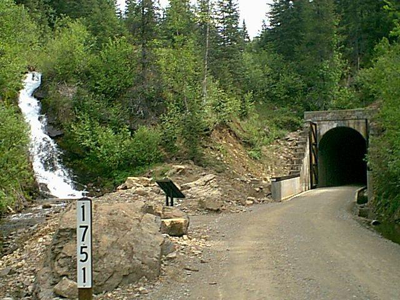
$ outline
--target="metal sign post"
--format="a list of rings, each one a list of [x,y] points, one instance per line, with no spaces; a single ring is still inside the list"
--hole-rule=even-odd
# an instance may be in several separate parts
[[[161,189],[165,192],[166,198],[166,206],[174,206],[174,198],[181,199],[185,198],[185,196],[179,189],[172,181],[168,179],[163,179],[165,180],[161,180],[157,181],[157,183]]]
[[[80,300],[92,300],[93,294],[92,258],[92,201],[88,198],[84,198],[77,201],[77,274],[78,296]]]

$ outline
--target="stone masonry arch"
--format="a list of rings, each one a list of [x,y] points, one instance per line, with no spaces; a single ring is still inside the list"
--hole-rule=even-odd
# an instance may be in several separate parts
[[[304,116],[305,120],[305,125],[304,130],[306,134],[306,141],[304,147],[304,154],[300,169],[300,176],[303,190],[307,190],[318,187],[334,186],[348,184],[357,184],[370,185],[370,182],[365,161],[365,156],[368,152],[371,119],[373,111],[366,109],[358,109],[354,110],[321,111],[313,112],[306,112]],[[307,134],[311,129],[311,123],[314,127],[315,135]],[[313,162],[315,171],[314,181],[312,175],[313,170]]]

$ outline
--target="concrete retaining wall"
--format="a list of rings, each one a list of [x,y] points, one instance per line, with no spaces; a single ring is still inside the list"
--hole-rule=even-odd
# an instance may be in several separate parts
[[[303,192],[303,187],[301,181],[300,176],[296,176],[298,177],[289,177],[273,178],[272,181],[272,189],[271,187],[272,196],[273,200],[277,201],[281,201],[296,195],[302,192]]]

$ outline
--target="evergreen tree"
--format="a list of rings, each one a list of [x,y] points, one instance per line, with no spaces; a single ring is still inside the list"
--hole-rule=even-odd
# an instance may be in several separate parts
[[[116,2],[115,0],[55,0],[51,1],[45,0],[23,0],[26,1],[48,1],[48,5],[50,6],[56,17],[61,18],[66,16],[72,19],[78,19],[83,18],[86,26],[91,32],[96,39],[98,48],[109,41],[109,39],[124,35],[123,27],[117,15]]]
[[[337,20],[334,11],[334,5],[333,0],[322,0],[310,2],[307,0],[298,1],[301,19],[303,20],[300,44],[296,50],[296,59],[298,59],[297,69],[299,74],[303,76],[304,80],[307,85],[307,96],[304,104],[306,109],[316,109],[320,110],[327,109],[332,101],[337,97],[337,93],[342,72],[341,60],[337,50],[337,45],[338,39],[336,33],[336,26]]]
[[[217,16],[218,44],[212,64],[211,69],[215,78],[217,78],[226,90],[239,90],[241,83],[241,75],[243,71],[242,59],[243,47],[243,38],[239,24],[239,13],[237,0],[219,0],[217,3]]]
[[[242,42],[243,40],[246,44],[250,42],[250,37],[248,32],[247,27],[245,20],[243,20],[241,31],[242,37]]]
[[[346,58],[350,63],[353,69],[358,70],[365,65],[368,65],[372,58],[374,47],[380,42],[383,37],[389,37],[389,33],[393,28],[393,23],[385,7],[388,2],[384,0],[336,0],[337,13],[341,16],[339,27],[340,34],[343,36],[343,52]]]
[[[302,40],[301,36],[304,19],[301,18],[301,10],[306,8],[303,0],[296,1],[286,0],[274,0],[273,4],[271,4],[271,9],[269,15],[270,25],[268,28],[264,28],[261,35],[261,46],[265,49],[270,47],[277,53],[284,56],[284,58],[290,61],[294,61],[295,58],[293,50],[299,46]]]
[[[132,88],[126,96],[126,104],[132,117],[138,116],[145,119],[147,107],[156,108],[160,101],[160,77],[157,65],[157,58],[155,54],[155,50],[156,40],[158,39],[160,30],[159,26],[160,18],[158,1],[152,0],[128,0],[125,18],[126,25],[133,38],[133,43],[138,46],[140,50],[140,54],[136,80],[133,84]]]
[[[160,61],[162,68],[164,87],[164,94],[167,106],[167,111],[164,117],[164,124],[167,134],[165,137],[169,140],[173,140],[177,141],[181,139],[190,159],[198,160],[199,152],[199,139],[202,129],[202,111],[200,110],[201,94],[201,74],[202,76],[201,52],[196,46],[196,36],[194,31],[196,27],[194,15],[191,9],[189,0],[171,0],[169,7],[166,9],[165,18],[162,23],[165,43],[165,48],[161,50]]]
[[[218,47],[217,46],[218,34],[216,26],[216,22],[214,14],[213,14],[215,6],[214,2],[210,0],[199,0],[198,3],[198,18],[199,34],[198,39],[202,49],[204,62],[203,63],[203,79],[202,83],[203,95],[203,104],[207,103],[208,90],[207,92],[208,81],[210,70],[210,62],[215,56],[215,52]]]
[[[196,27],[194,14],[191,10],[190,5],[190,0],[170,0],[169,6],[167,8],[165,14],[165,18],[162,25],[163,29],[163,38],[167,44],[179,44],[184,43],[189,39],[193,39]]]

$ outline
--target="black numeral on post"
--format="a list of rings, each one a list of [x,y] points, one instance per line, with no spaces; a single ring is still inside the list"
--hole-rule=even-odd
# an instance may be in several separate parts
[[[85,246],[81,246],[80,250],[80,254],[83,255],[84,255],[85,258],[82,259],[81,257],[80,261],[83,263],[84,263],[88,260],[89,256],[87,252],[85,250],[89,247]]]
[[[83,274],[83,283],[86,283],[86,268],[84,267],[82,268]]]
[[[82,240],[83,243],[85,241],[85,237],[87,233],[89,226],[87,225],[81,225],[80,228],[83,229]]]
[[[81,206],[82,210],[82,221],[85,222],[85,205],[83,205]]]

